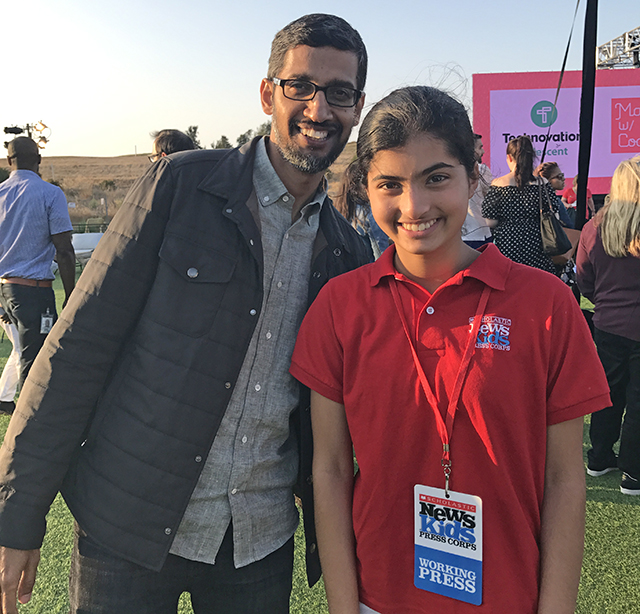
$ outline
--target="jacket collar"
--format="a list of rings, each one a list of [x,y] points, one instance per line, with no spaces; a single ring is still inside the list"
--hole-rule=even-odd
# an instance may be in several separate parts
[[[256,145],[262,137],[257,137],[239,148],[232,149],[226,153],[201,182],[198,186],[199,189],[217,196],[234,203],[238,201],[245,202],[249,196],[253,187],[252,179]]]

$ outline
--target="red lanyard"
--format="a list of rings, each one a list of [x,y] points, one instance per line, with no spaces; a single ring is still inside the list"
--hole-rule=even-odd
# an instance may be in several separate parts
[[[443,454],[441,462],[445,478],[445,495],[449,498],[449,484],[451,472],[450,447],[450,441],[452,433],[454,420],[463,384],[469,369],[470,362],[474,352],[478,329],[481,323],[491,290],[490,286],[485,286],[478,304],[468,339],[449,402],[446,418],[446,424],[442,417],[437,400],[428,381],[418,356],[408,325],[404,312],[397,287],[398,281],[394,278],[390,283],[391,292],[407,338],[409,343],[418,375],[428,403],[433,410],[437,427],[443,446]]]

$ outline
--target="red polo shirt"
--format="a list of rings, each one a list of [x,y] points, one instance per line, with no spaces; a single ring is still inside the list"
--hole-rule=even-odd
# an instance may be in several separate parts
[[[393,264],[394,248],[387,249],[378,261],[329,281],[312,305],[300,330],[290,369],[295,378],[327,398],[344,405],[359,468],[354,487],[353,513],[361,601],[381,614],[446,612],[450,614],[476,612],[534,614],[538,599],[540,518],[543,495],[547,427],[609,406],[608,387],[585,321],[571,292],[554,275],[507,260],[493,245],[488,245],[469,268],[460,272],[431,294],[396,271]],[[413,490],[415,483],[442,488],[441,443],[432,409],[428,406],[390,289],[393,276],[398,282],[399,292],[424,370],[444,413],[482,291],[487,284],[492,289],[457,411],[451,441],[452,489],[482,497],[484,509],[483,605],[474,606],[413,587]]]

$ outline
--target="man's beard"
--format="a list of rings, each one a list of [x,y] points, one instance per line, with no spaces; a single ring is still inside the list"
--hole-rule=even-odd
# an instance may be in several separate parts
[[[308,174],[316,174],[324,172],[332,165],[342,152],[346,144],[341,142],[340,139],[344,128],[338,123],[322,124],[313,124],[319,130],[330,128],[334,130],[334,134],[337,138],[335,144],[326,156],[319,157],[311,153],[304,153],[292,143],[293,136],[298,132],[298,122],[291,120],[288,125],[289,137],[284,148],[278,143],[282,141],[278,128],[277,123],[274,122],[273,126],[275,139],[271,140],[285,161],[301,172]]]

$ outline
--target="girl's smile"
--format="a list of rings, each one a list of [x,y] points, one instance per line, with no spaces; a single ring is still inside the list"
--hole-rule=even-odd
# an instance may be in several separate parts
[[[373,215],[379,225],[395,244],[397,257],[403,267],[417,275],[426,262],[437,262],[449,268],[457,268],[462,253],[466,251],[461,238],[461,228],[467,213],[468,201],[477,186],[477,179],[470,178],[464,166],[450,153],[442,140],[423,132],[409,140],[406,145],[398,148],[378,151],[374,156],[367,177],[367,191]]]

